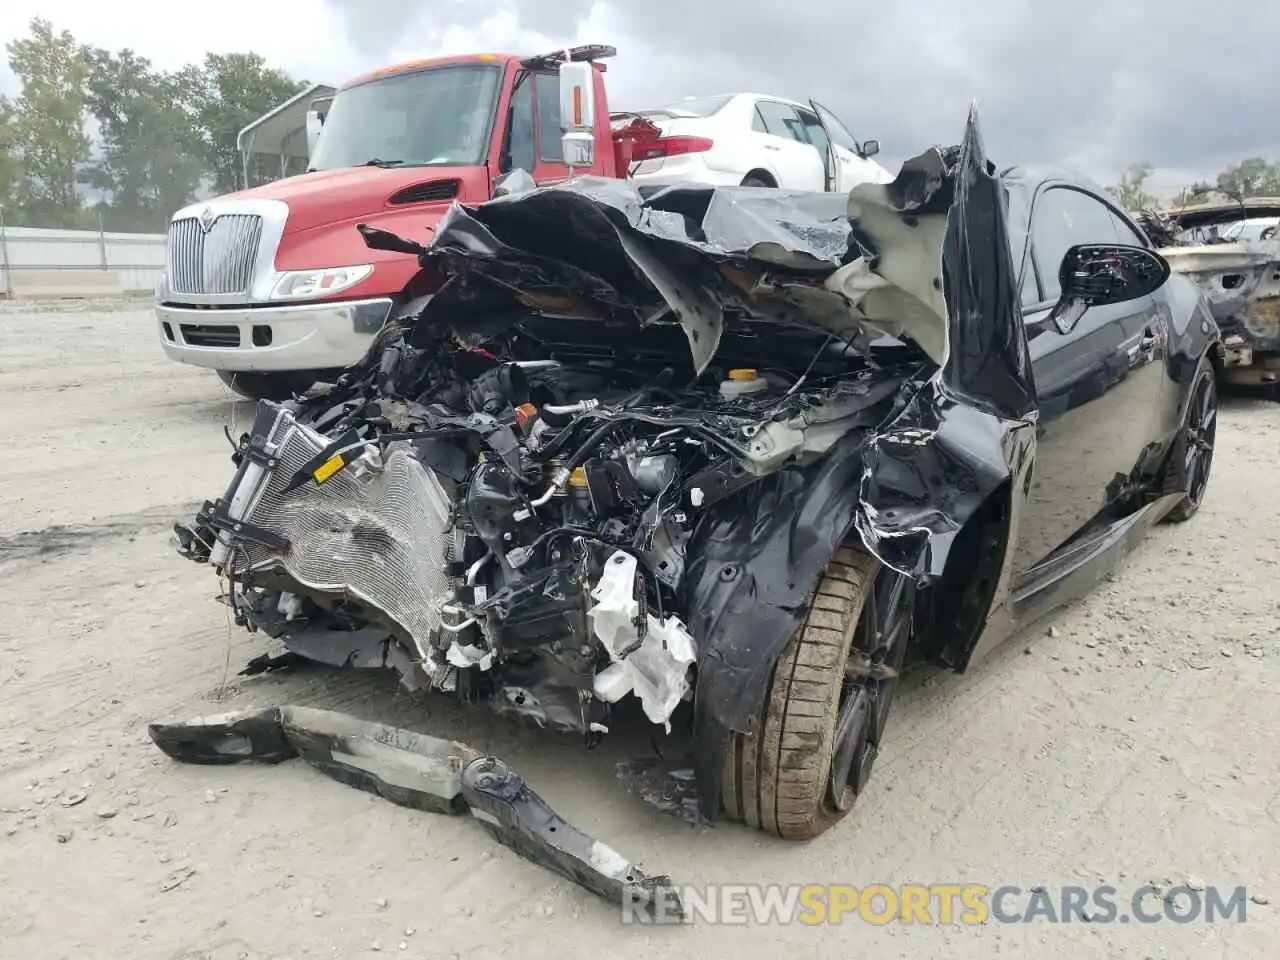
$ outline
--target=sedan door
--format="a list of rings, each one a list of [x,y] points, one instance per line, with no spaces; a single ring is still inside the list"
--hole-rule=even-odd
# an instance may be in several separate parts
[[[834,113],[813,100],[809,101],[820,121],[832,146],[835,172],[835,190],[847,192],[860,183],[885,181],[884,170],[880,165],[861,155],[861,147],[850,132]]]
[[[1157,436],[1167,328],[1155,298],[1149,296],[1125,303],[1089,308],[1071,331],[1063,335],[1048,318],[1060,295],[1059,268],[1066,250],[1077,243],[1138,243],[1136,236],[1119,233],[1120,218],[1101,197],[1067,184],[1053,184],[1040,189],[1031,211],[1029,255],[1024,258],[1022,287],[1025,320],[1039,406],[1036,453],[1028,499],[1022,516],[1013,568],[1014,577],[1024,575],[1089,524],[1098,514],[1130,491],[1127,482]]]
[[[780,101],[761,99],[756,102],[751,135],[753,142],[759,145],[770,166],[776,172],[780,187],[819,192],[825,190],[826,180],[825,166],[821,158],[809,143],[801,120],[794,107]]]

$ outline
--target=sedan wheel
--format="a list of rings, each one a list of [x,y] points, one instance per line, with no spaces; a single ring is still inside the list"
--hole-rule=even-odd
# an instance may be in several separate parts
[[[807,839],[819,835],[845,816],[866,786],[880,746],[893,693],[910,637],[914,590],[910,580],[886,568],[858,547],[838,550],[819,583],[806,618],[778,660],[757,734],[753,738],[734,733],[725,773],[723,800],[728,817],[787,839]]]
[[[1191,387],[1179,443],[1175,450],[1175,456],[1181,456],[1180,471],[1185,484],[1183,498],[1168,516],[1169,521],[1180,522],[1187,520],[1197,512],[1207,489],[1213,458],[1218,408],[1214,370],[1206,358],[1201,360]]]

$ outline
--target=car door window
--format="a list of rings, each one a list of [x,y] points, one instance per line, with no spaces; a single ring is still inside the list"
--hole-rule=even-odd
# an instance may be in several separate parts
[[[752,131],[763,134],[769,134],[769,131],[761,114],[758,103],[753,110]]]
[[[536,84],[538,155],[543,162],[563,163],[561,116],[560,111],[560,82],[558,74],[541,74],[536,77]]]
[[[1020,296],[1022,308],[1032,307],[1042,302],[1043,298],[1040,292],[1033,263],[1032,262],[1029,249],[1022,265]]]
[[[1112,218],[1117,237],[1120,243],[1136,245],[1146,247],[1150,245],[1147,237],[1117,213],[1111,211]]]
[[[789,105],[780,102],[763,100],[757,102],[757,111],[766,129],[767,133],[804,144],[808,143],[802,124],[794,109]]]
[[[832,162],[830,143],[824,127],[818,116],[810,111],[797,110],[803,125],[803,129],[809,143],[813,145],[820,155],[828,178],[832,176],[831,166]]]
[[[799,110],[798,113],[802,122],[802,126],[807,141],[817,148],[823,154],[827,154],[829,139],[826,132],[817,115],[809,111]]]
[[[859,145],[841,121],[828,109],[822,107],[822,117],[828,129],[830,138],[837,146],[856,154],[859,150]]]
[[[1045,301],[1056,301],[1060,295],[1059,270],[1067,250],[1074,245],[1089,243],[1114,243],[1119,241],[1115,221],[1109,207],[1097,198],[1073,188],[1055,187],[1047,190],[1036,201],[1031,223],[1033,257],[1040,281],[1041,293]]]

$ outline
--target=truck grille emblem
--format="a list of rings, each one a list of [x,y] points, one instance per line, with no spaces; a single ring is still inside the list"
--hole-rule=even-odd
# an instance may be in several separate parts
[[[209,232],[217,218],[210,207],[205,207],[201,212],[198,219],[199,226],[203,232],[207,234]]]

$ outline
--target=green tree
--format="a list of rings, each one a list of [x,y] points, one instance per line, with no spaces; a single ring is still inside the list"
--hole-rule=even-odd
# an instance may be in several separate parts
[[[73,226],[81,205],[76,185],[80,166],[90,158],[90,142],[84,128],[86,113],[85,87],[89,70],[79,46],[69,31],[54,32],[51,22],[37,17],[30,22],[30,37],[6,43],[9,66],[20,81],[21,89],[12,123],[13,155],[21,165],[22,175],[14,192],[25,222],[48,226]]]
[[[252,53],[207,54],[201,66],[187,66],[176,79],[188,109],[196,147],[204,161],[217,194],[244,188],[241,158],[235,142],[238,132],[251,122],[300,92],[307,84],[290,78],[284,71],[268,67],[264,58]],[[250,169],[251,185],[271,178],[270,164]]]
[[[181,106],[179,82],[173,77],[153,70],[149,61],[126,49],[114,54],[100,48],[83,51],[90,70],[86,96],[89,110],[98,122],[101,139],[99,156],[86,172],[83,181],[103,192],[106,198],[100,209],[108,229],[144,232],[162,230],[169,215],[192,199],[204,173],[204,163],[195,152],[188,117]]]
[[[17,155],[16,137],[17,133],[17,118],[15,106],[8,98],[0,96],[0,206],[14,215],[18,184],[22,177],[22,167]]]
[[[1183,187],[1175,197],[1172,205],[1176,208],[1190,206],[1206,202],[1215,187],[1205,182],[1201,181]]]
[[[1243,160],[1236,165],[1219,174],[1217,178],[1217,190],[1234,199],[1241,199],[1257,196],[1273,196],[1280,195],[1280,169],[1260,157],[1251,157]]]
[[[1145,162],[1132,164],[1128,167],[1117,184],[1108,189],[1125,210],[1134,212],[1155,207],[1157,203],[1155,196],[1145,191],[1145,185],[1154,169],[1152,164]]]

